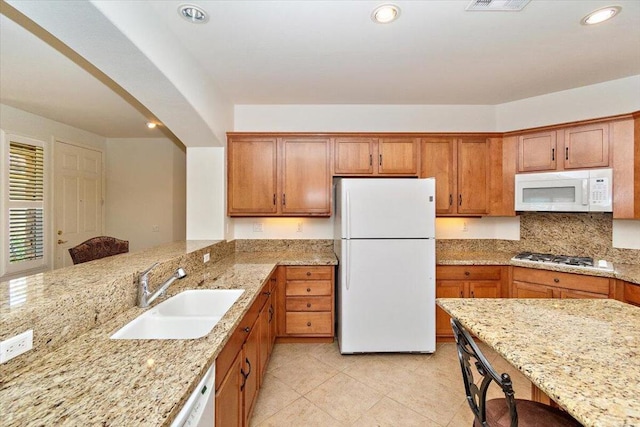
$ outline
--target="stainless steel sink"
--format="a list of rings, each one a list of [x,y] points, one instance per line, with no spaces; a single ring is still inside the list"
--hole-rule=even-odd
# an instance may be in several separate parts
[[[207,335],[242,294],[245,290],[188,290],[174,296],[147,311],[127,324],[112,335],[110,339],[195,339]]]

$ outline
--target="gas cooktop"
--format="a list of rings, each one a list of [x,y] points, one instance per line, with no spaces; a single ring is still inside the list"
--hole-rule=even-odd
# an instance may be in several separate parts
[[[584,257],[561,255],[546,254],[530,252],[521,252],[512,259],[515,260],[534,263],[540,263],[560,265],[564,265],[568,266],[601,271],[613,271],[613,265],[605,260],[598,260],[595,264],[593,258],[589,257]]]

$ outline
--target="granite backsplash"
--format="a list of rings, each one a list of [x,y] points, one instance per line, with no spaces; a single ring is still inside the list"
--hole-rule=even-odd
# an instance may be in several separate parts
[[[477,239],[463,240],[437,240],[437,250],[466,251],[482,252],[489,251],[510,252],[514,253],[524,251],[580,256],[590,256],[596,259],[606,259],[615,263],[634,264],[640,264],[640,250],[613,248],[612,243],[612,213],[545,213],[530,212],[521,214],[520,221],[520,241],[491,239],[475,240]]]

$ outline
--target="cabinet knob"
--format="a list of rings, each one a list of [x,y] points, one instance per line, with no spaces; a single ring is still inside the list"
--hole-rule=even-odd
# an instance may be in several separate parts
[[[247,333],[250,332],[251,328],[247,326],[248,327],[246,327],[242,330],[245,330],[243,331]]]
[[[555,283],[559,283],[560,281],[560,279],[559,278],[555,278],[553,279]]]
[[[271,294],[271,292],[270,291],[266,291],[262,293],[265,294],[263,295],[270,296]]]
[[[311,288],[307,288],[307,290],[306,288],[307,292],[311,292]]]
[[[307,326],[310,327],[311,326],[311,322],[307,322]]]
[[[307,308],[310,308],[311,307],[311,303],[307,303]]]
[[[306,272],[306,276],[309,276],[307,277],[311,276],[311,272],[307,271],[309,272]]]
[[[469,276],[470,274],[470,272],[468,271],[466,271],[464,272],[465,276]]]

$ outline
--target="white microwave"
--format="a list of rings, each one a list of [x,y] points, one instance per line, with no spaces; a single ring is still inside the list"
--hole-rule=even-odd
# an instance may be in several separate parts
[[[583,212],[612,212],[612,186],[613,174],[612,169],[598,169],[554,172],[519,174],[515,175],[515,211]]]

